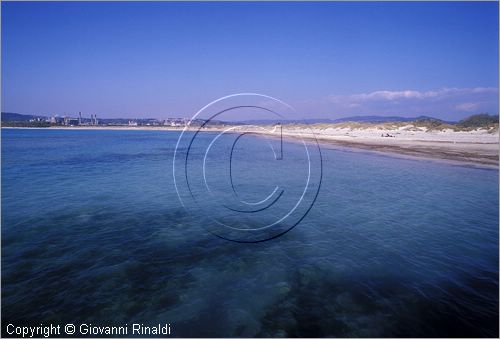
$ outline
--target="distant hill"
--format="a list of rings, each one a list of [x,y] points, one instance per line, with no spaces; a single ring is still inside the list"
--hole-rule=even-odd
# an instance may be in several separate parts
[[[210,125],[223,123],[231,125],[241,123],[250,125],[254,124],[257,125],[281,123],[286,124],[315,124],[330,123],[353,122],[383,123],[386,122],[402,122],[424,120],[433,120],[453,124],[453,122],[444,121],[430,117],[423,116],[411,118],[396,116],[355,116],[351,117],[347,117],[332,120],[324,118],[312,119],[285,120],[273,119],[261,119],[247,120],[235,122],[229,122],[211,121]],[[28,121],[35,118],[47,118],[43,116],[20,114],[18,113],[2,112],[1,117],[2,121]],[[130,119],[144,124],[155,121],[158,119],[148,118],[133,119],[129,118],[100,118],[99,121],[104,124],[127,124]]]
[[[333,123],[334,121],[335,120],[327,119],[310,119],[290,120],[268,119],[258,119],[254,120],[246,120],[235,122],[227,122],[227,124],[236,124],[240,123],[250,125],[263,125],[280,123],[285,124],[312,124],[329,123]]]
[[[28,115],[16,113],[5,112],[1,112],[1,120],[4,121],[28,121],[32,119],[39,118],[47,118],[43,116]]]
[[[396,122],[400,122],[421,121],[438,121],[444,123],[453,124],[456,122],[447,121],[427,116],[412,117],[390,116],[355,116],[351,117],[341,118],[333,120],[334,123],[347,122],[362,122],[375,123]]]
[[[426,126],[453,125],[462,128],[489,127],[496,124],[498,125],[499,119],[499,115],[491,115],[482,113],[471,116],[458,122],[447,121],[427,116],[412,117],[390,116],[355,116],[336,119],[311,119],[289,120],[268,119],[256,120],[249,120],[234,122],[211,121],[209,125],[227,124],[230,125],[238,124],[259,125],[282,123],[283,124],[325,124],[350,122],[373,123],[400,122],[416,122]],[[1,112],[1,120],[6,123],[15,122],[28,122],[33,119],[40,118],[45,119],[45,116],[23,114],[8,112]],[[112,118],[104,119],[100,118],[99,122],[103,124],[128,124],[128,120],[133,120],[142,125],[153,124],[159,120],[151,118],[132,119],[127,118]],[[191,122],[194,124],[202,124],[203,120],[198,120]],[[82,119],[87,122],[90,119]]]
[[[412,117],[390,116],[353,116],[349,117],[334,119],[311,119],[289,120],[267,119],[269,120],[250,120],[240,121],[239,123],[260,125],[265,124],[274,124],[280,122],[284,124],[322,124],[350,122],[378,123],[395,122],[410,122],[412,121],[440,123],[454,124],[457,122],[446,121],[439,119],[427,116]]]

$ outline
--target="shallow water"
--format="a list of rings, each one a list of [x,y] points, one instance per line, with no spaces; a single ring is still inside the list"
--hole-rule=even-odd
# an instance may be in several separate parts
[[[379,154],[322,148],[323,178],[317,202],[302,222],[283,236],[261,243],[241,244],[221,239],[207,232],[205,216],[186,212],[179,202],[172,177],[172,158],[179,133],[144,131],[4,130],[2,135],[2,334],[7,323],[19,325],[82,323],[112,326],[135,323],[151,324],[170,323],[173,336],[486,336],[498,336],[498,171],[465,167],[429,161],[394,158]],[[269,175],[285,184],[304,170],[300,161],[287,163],[287,177],[268,170],[269,158],[260,152],[241,153],[235,165],[240,174],[236,185],[251,201],[270,189]],[[287,157],[298,155],[300,145],[286,143]],[[262,140],[254,138],[250,150],[260,149]],[[210,133],[200,137],[210,140]]]

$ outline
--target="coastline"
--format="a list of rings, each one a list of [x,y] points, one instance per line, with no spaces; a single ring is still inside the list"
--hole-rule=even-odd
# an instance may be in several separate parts
[[[396,137],[380,137],[385,133],[394,133],[394,129],[388,131],[375,128],[361,130],[341,128],[332,128],[322,129],[313,127],[297,127],[283,128],[283,137],[289,140],[297,140],[316,141],[323,147],[345,148],[375,152],[382,154],[428,160],[438,160],[453,163],[478,167],[499,169],[499,153],[498,130],[494,133],[483,131],[458,132],[446,131],[415,133],[409,133],[403,130],[398,130]],[[58,127],[37,128],[29,127],[2,127],[2,129],[39,129],[62,130],[115,130],[138,131],[182,131],[184,127],[156,126],[101,126],[67,127]],[[233,132],[251,132],[262,136],[279,137],[277,132],[271,133],[263,132],[261,128],[256,129],[251,126],[239,126]],[[226,130],[229,126],[212,127],[199,130],[203,132],[218,132]],[[198,127],[188,128],[188,131],[197,131]],[[271,130],[271,126],[261,126]]]
[[[388,156],[410,159],[437,161],[456,165],[469,166],[478,168],[499,169],[498,144],[496,150],[489,150],[488,154],[484,154],[484,149],[479,153],[472,151],[442,147],[436,147],[427,145],[424,143],[405,146],[399,145],[378,145],[358,142],[354,143],[339,141],[340,142],[331,141],[326,143],[326,147],[333,146],[344,148],[348,148],[352,150],[373,152]],[[324,140],[318,138],[318,143],[323,144]]]
[[[287,133],[283,132],[283,137],[288,140],[316,142],[323,148],[338,149],[361,152],[372,152],[387,156],[417,160],[437,161],[455,165],[469,166],[478,168],[499,169],[499,143],[475,142],[456,142],[429,140],[397,140],[393,138],[386,138],[382,140],[376,140],[369,138],[348,139],[336,136],[328,136],[309,133],[303,133],[301,136],[296,133]],[[256,131],[255,133],[266,137],[279,138],[279,136]]]

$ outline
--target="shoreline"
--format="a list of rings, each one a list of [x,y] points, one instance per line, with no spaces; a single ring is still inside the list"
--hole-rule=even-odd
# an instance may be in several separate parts
[[[478,168],[499,169],[499,157],[494,155],[488,155],[484,156],[476,153],[463,152],[459,153],[453,152],[449,152],[446,150],[439,150],[435,148],[425,148],[420,146],[416,149],[406,148],[398,146],[379,146],[371,144],[351,143],[346,143],[346,144],[330,142],[325,144],[327,148],[333,146],[338,148],[336,149],[347,148],[351,151],[364,151],[376,153],[381,155],[407,159],[433,161],[450,164]],[[322,144],[325,141],[318,139],[318,143]]]
[[[453,165],[498,170],[499,168],[499,144],[495,143],[449,143],[441,141],[428,141],[424,140],[418,141],[404,142],[392,144],[377,143],[371,140],[354,141],[306,135],[301,136],[283,133],[283,138],[289,141],[293,141],[298,142],[302,139],[307,142],[317,142],[321,148],[347,151],[352,152],[368,152],[396,158],[439,162]],[[262,136],[272,138],[278,138],[280,136],[256,132]],[[468,151],[461,148],[473,148]]]
[[[289,140],[317,141],[323,147],[336,147],[375,152],[382,154],[417,159],[438,160],[456,164],[471,165],[475,167],[499,169],[499,144],[489,140],[485,142],[465,140],[457,141],[442,140],[429,138],[428,140],[388,138],[381,138],[377,139],[373,137],[324,134],[312,128],[307,129],[295,129],[283,131],[283,137]],[[156,126],[147,127],[111,126],[87,126],[83,127],[2,127],[2,129],[34,129],[57,130],[110,130],[133,131],[183,131],[184,127]],[[280,136],[249,128],[243,129],[239,126],[234,132],[249,131],[262,136],[275,137]],[[202,132],[218,132],[226,130],[228,126],[222,127],[212,127],[200,130]],[[188,131],[197,131],[198,127],[188,128]]]

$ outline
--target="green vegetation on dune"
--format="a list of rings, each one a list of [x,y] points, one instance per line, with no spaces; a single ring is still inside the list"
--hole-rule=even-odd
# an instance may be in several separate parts
[[[430,118],[425,118],[423,119],[419,119],[412,122],[411,122],[414,126],[419,127],[423,127],[427,128],[428,131],[437,130],[443,130],[448,129],[453,130],[457,130],[457,129],[456,125],[451,124],[438,119]]]
[[[427,131],[440,131],[448,129],[455,131],[471,131],[477,129],[485,129],[492,133],[497,132],[499,125],[499,119],[498,115],[480,114],[473,115],[455,124],[443,121],[439,119],[427,117],[420,118],[412,121],[397,121],[380,123],[368,122],[343,122],[331,124],[298,125],[294,125],[294,127],[305,127],[323,129],[331,127],[332,128],[364,129],[373,128],[384,130],[391,129],[395,129],[407,126],[404,130],[418,131],[420,127],[425,127]]]
[[[476,128],[481,127],[485,128],[498,127],[499,119],[499,115],[490,115],[485,113],[473,115],[469,117],[458,122],[457,126],[464,128]]]

